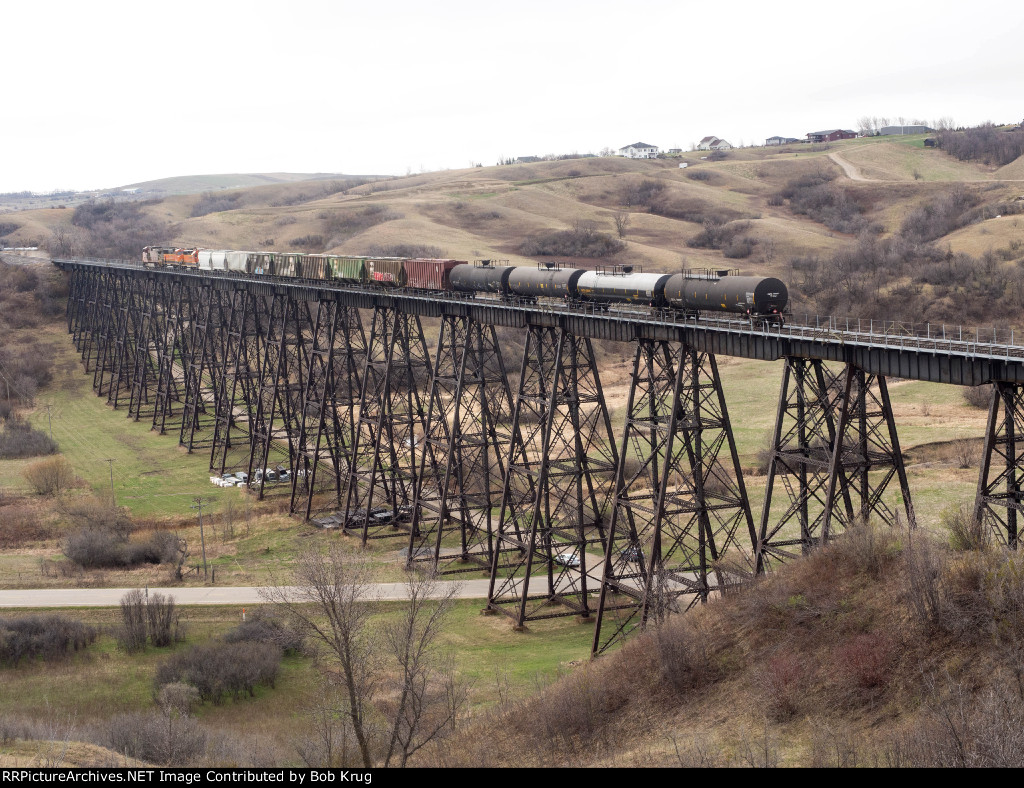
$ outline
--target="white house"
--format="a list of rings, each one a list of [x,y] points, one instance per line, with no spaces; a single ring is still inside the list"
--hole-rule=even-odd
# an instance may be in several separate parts
[[[716,151],[725,150],[731,150],[732,148],[731,144],[726,141],[722,139],[716,139],[716,141],[712,143],[708,149]]]
[[[628,158],[636,159],[639,158],[657,158],[658,154],[658,147],[641,142],[638,142],[619,149],[619,154]]]
[[[697,146],[697,150],[712,150],[711,145],[720,141],[718,137],[712,136],[706,136],[699,142]]]

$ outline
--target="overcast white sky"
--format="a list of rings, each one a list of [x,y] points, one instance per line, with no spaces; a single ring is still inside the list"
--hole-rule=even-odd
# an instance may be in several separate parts
[[[710,133],[739,145],[835,127],[854,128],[864,115],[929,119],[948,117],[963,125],[1024,119],[1024,3],[1020,0],[860,0],[827,4],[773,3],[768,0],[648,0],[644,2],[525,0],[500,5],[479,0],[358,0],[212,0],[159,3],[112,0],[32,2],[17,0],[4,6],[0,103],[0,191],[105,188],[176,175],[242,172],[339,172],[351,174],[395,174],[496,163],[499,157],[597,151],[638,142],[686,149]]]

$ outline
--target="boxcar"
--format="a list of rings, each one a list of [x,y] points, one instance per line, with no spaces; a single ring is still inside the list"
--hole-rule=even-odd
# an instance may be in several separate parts
[[[451,291],[452,287],[450,276],[452,269],[459,265],[464,265],[465,261],[442,259],[412,258],[405,261],[406,281],[406,286],[413,288],[430,290]]]

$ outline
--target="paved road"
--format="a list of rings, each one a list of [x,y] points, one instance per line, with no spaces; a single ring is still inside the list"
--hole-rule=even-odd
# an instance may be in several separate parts
[[[132,589],[117,588],[113,589],[40,589],[0,590],[0,608],[117,607],[123,595]],[[164,588],[150,587],[149,592],[173,596],[178,605],[250,605],[264,602],[260,587],[188,587]],[[486,599],[489,581],[485,579],[454,581],[458,588],[456,597]],[[378,599],[387,600],[400,600],[406,597],[405,583],[386,583],[376,585]]]

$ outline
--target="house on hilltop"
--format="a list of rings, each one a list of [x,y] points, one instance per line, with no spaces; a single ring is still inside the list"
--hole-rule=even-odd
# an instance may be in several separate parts
[[[765,146],[779,146],[787,144],[799,143],[800,139],[779,136],[775,136],[766,139]]]
[[[828,130],[811,132],[806,135],[809,143],[821,143],[847,139],[852,139],[856,137],[856,132],[851,130],[833,129]]]
[[[697,144],[697,150],[706,150],[710,151],[719,150],[728,150],[732,149],[732,145],[725,140],[714,136],[706,136]]]
[[[649,159],[658,157],[658,147],[641,142],[638,142],[619,149],[619,154],[628,158],[635,159],[644,158]]]

